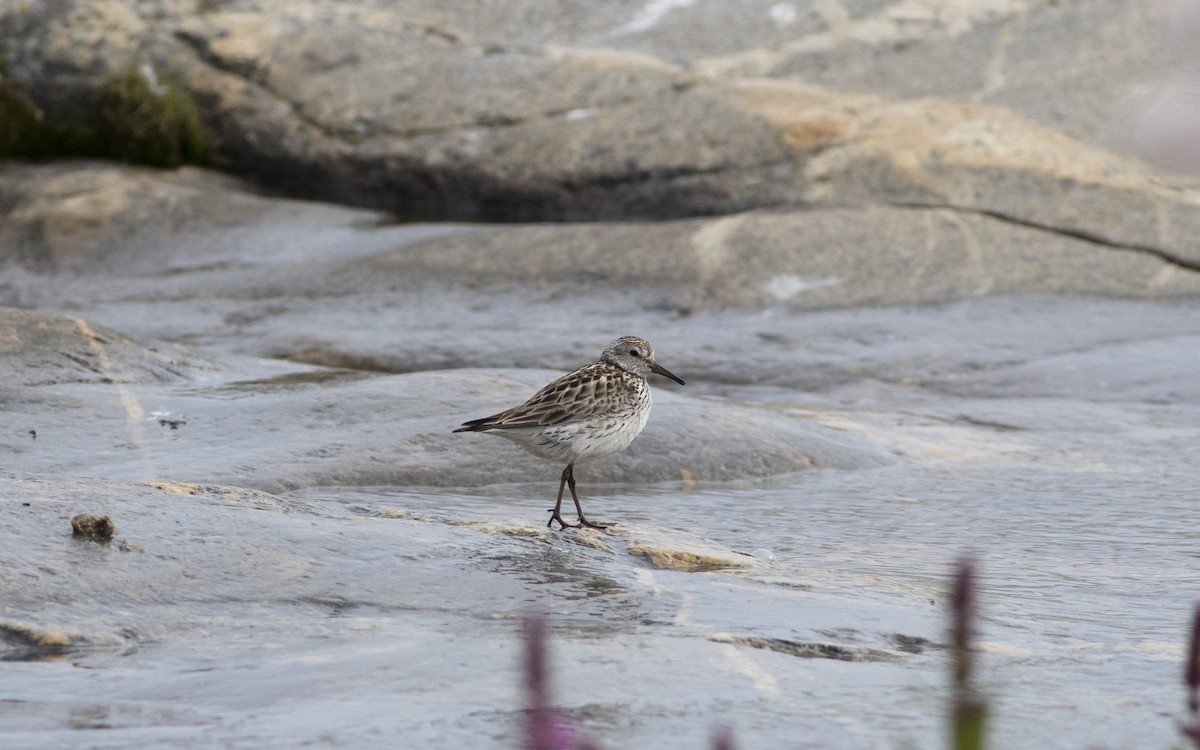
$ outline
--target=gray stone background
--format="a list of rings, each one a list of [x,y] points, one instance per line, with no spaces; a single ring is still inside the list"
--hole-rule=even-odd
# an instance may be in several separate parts
[[[6,2],[0,3],[0,43],[11,79],[30,93],[49,118],[78,115],[99,78],[134,61],[186,81],[216,142],[215,166],[276,194],[378,208],[407,219],[605,221],[600,225],[547,227],[435,242],[396,262],[445,274],[481,275],[480,258],[512,258],[486,275],[565,274],[584,263],[602,280],[667,282],[703,303],[721,306],[783,301],[799,307],[942,301],[993,292],[1036,291],[1152,296],[1194,293],[1200,254],[1197,183],[1128,156],[1132,149],[1184,165],[1165,138],[1147,142],[1145,112],[1162,82],[1188,71],[1194,45],[1166,3],[1106,1],[695,2],[432,3],[186,0]],[[0,185],[3,252],[36,264],[61,251],[74,228],[54,197],[55,175],[8,172]],[[93,194],[87,243],[119,236],[142,219],[133,176],[90,177],[74,174],[73,195]],[[614,220],[637,220],[637,232]]]
[[[1003,699],[994,719],[999,747],[1169,746],[1175,732],[1180,632],[1193,598],[1200,332],[1200,133],[1192,106],[1200,36],[1193,3],[1134,0],[611,0],[434,2],[430,0],[0,0],[0,49],[6,78],[29,94],[48,122],[87,118],[97,83],[130,65],[186,83],[214,143],[211,167],[166,171],[83,159],[0,163],[0,740],[8,748],[107,742],[120,747],[395,747],[397,737],[430,747],[510,746],[520,725],[515,623],[532,603],[552,614],[565,711],[615,746],[700,747],[715,719],[738,724],[740,746],[933,747],[944,737],[944,572],[964,545],[984,550],[986,669]],[[494,413],[627,332],[645,335],[687,388],[655,383],[655,413],[631,450],[577,472],[589,516],[619,525],[604,535],[543,528],[559,469],[488,437],[449,433],[462,419]],[[78,511],[111,514],[128,547],[72,541],[68,519]],[[862,655],[866,661],[799,660],[762,644]]]

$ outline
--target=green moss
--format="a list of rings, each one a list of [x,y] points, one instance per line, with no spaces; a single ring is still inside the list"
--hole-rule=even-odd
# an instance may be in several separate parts
[[[134,65],[108,76],[100,86],[95,103],[97,147],[108,157],[127,161],[165,167],[175,167],[185,163],[203,163],[207,160],[208,145],[196,105],[184,87],[177,82],[169,81],[155,88]]]
[[[18,154],[23,145],[30,140],[39,127],[39,114],[36,106],[25,93],[11,83],[7,78],[6,66],[3,54],[0,50],[0,158]]]
[[[36,137],[40,129],[38,110],[26,94],[5,79],[0,79],[0,157],[22,156]]]
[[[161,167],[175,167],[185,164],[204,164],[207,160],[209,145],[195,102],[183,84],[173,80],[155,86],[133,64],[110,75],[102,81],[95,94],[89,122],[45,123],[31,98],[9,81],[0,78],[0,157],[42,158],[79,156],[102,157]]]

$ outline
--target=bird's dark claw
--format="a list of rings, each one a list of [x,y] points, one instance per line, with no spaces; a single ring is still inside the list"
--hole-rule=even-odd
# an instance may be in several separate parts
[[[553,514],[547,524],[547,528],[553,529],[553,524],[556,520],[560,525],[559,530],[570,528],[588,528],[602,530],[609,528],[615,524],[592,522],[581,516],[579,518],[579,523],[571,524],[564,521],[558,513],[553,509],[548,509],[548,512]]]
[[[554,509],[550,509],[547,511],[553,514],[547,524],[547,528],[553,529],[553,524],[556,520],[560,525],[559,531],[568,528],[578,528],[581,524],[569,524],[564,521],[558,513],[556,513]]]

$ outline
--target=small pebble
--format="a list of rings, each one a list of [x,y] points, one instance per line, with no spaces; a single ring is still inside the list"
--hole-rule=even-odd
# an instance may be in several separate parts
[[[83,537],[99,541],[110,541],[114,534],[116,528],[114,523],[110,517],[90,514],[78,514],[71,519],[72,530],[75,537]]]

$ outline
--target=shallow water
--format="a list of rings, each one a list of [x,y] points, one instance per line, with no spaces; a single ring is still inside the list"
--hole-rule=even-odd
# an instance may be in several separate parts
[[[135,558],[82,543],[49,540],[4,565],[17,578],[104,574],[130,588],[81,604],[77,580],[62,587],[9,580],[10,590],[29,593],[6,606],[6,616],[74,625],[96,643],[43,661],[16,650],[0,676],[0,721],[14,746],[393,746],[397,739],[437,747],[509,744],[519,716],[516,618],[532,607],[550,613],[559,698],[578,723],[617,746],[695,747],[718,722],[732,723],[743,746],[854,747],[936,746],[941,738],[947,665],[936,645],[892,663],[810,660],[713,641],[725,634],[851,645],[896,652],[895,634],[941,643],[945,624],[944,589],[951,562],[968,549],[980,562],[984,680],[994,701],[996,747],[1168,747],[1175,733],[1169,714],[1180,705],[1181,638],[1196,591],[1195,493],[1170,441],[1143,440],[1133,454],[1118,411],[1110,430],[1094,429],[1064,449],[1055,435],[1023,437],[999,429],[996,456],[978,442],[948,456],[925,453],[937,420],[893,416],[921,438],[905,458],[875,469],[821,471],[721,486],[596,486],[579,474],[591,517],[620,522],[619,532],[598,536],[612,551],[576,544],[574,532],[548,533],[539,528],[554,482],[498,485],[471,492],[372,487],[318,487],[287,493],[277,507],[258,509],[173,496],[167,504],[136,497],[104,504],[148,552]],[[754,554],[754,567],[740,572],[658,571],[625,551],[640,536]],[[17,539],[36,538],[43,523],[8,527]],[[1161,407],[1132,410],[1148,421]]]
[[[0,617],[10,628],[0,639],[0,732],[4,747],[511,747],[520,715],[519,616],[533,608],[549,613],[557,694],[571,717],[610,747],[698,748],[718,722],[734,726],[740,747],[935,747],[942,743],[947,694],[945,585],[955,559],[971,551],[980,566],[983,666],[997,748],[1169,747],[1176,735],[1172,715],[1182,704],[1182,640],[1200,585],[1195,466],[1200,458],[1200,304],[1006,296],[924,309],[688,312],[635,289],[578,295],[549,288],[486,288],[339,275],[338,265],[395,244],[385,233],[364,246],[338,235],[344,258],[311,243],[293,252],[279,245],[244,269],[215,262],[242,254],[216,241],[184,271],[115,278],[40,278],[9,268],[3,280],[29,306],[55,311],[69,298],[75,314],[128,333],[194,343],[221,365],[178,382],[126,385],[124,395],[145,407],[135,419],[109,384],[70,383],[27,389],[1,401],[0,473]],[[569,368],[624,332],[648,335],[663,363],[690,383],[661,397],[643,441],[669,438],[686,447],[707,436],[656,432],[683,403],[721,413],[735,403],[820,425],[871,460],[737,481],[602,482],[583,466],[576,472],[588,516],[620,524],[609,534],[550,533],[543,526],[559,469],[525,461],[509,443],[469,434],[433,467],[440,486],[378,485],[412,431],[443,435],[465,416],[463,405],[405,390],[402,372],[461,367]],[[646,541],[667,549],[704,549],[746,566],[691,572],[657,568],[632,551]],[[68,538],[69,517],[82,509],[109,512],[140,553]],[[736,643],[752,637],[865,648],[879,660],[808,659]],[[523,483],[481,480],[471,464],[483,456],[534,468]],[[327,370],[265,359],[306,353],[359,368]],[[33,644],[14,625],[69,635],[66,648]],[[218,482],[278,490],[277,495],[237,495],[207,486]],[[134,482],[199,482],[195,490]]]
[[[778,486],[684,492],[663,488],[587,498],[588,515],[639,528],[681,528],[720,547],[758,555],[754,570],[737,574],[648,572],[660,612],[640,615],[647,645],[724,633],[895,648],[887,636],[898,633],[944,643],[946,581],[952,560],[967,551],[977,557],[983,581],[981,602],[984,681],[994,702],[996,747],[1169,747],[1176,733],[1170,716],[1181,704],[1182,637],[1198,591],[1194,493],[1187,489],[1187,475],[1128,465],[1113,471],[1053,468],[975,469],[951,463],[917,470],[901,465],[861,471],[821,471]],[[735,702],[712,717],[735,725],[746,746],[770,746],[813,736],[812,746],[937,746],[945,703],[946,664],[936,649],[896,665],[861,665],[860,674],[764,651],[739,654],[740,664],[711,688],[690,688],[714,702],[741,680],[759,692],[760,701],[752,710]],[[380,502],[442,517],[473,517],[519,514],[510,498],[523,495],[522,509],[538,510],[537,486],[479,495],[362,494],[352,501],[367,507]],[[639,712],[636,700],[616,698],[629,689],[646,701],[645,669],[623,664],[603,680],[568,663],[558,674],[567,698],[586,705],[607,694],[618,712]],[[671,743],[669,722],[641,716],[646,725],[604,727],[615,744],[689,747],[696,735]],[[630,612],[588,612],[620,628],[637,626]],[[345,494],[325,490],[301,494],[330,500]],[[570,601],[582,594],[567,587],[559,596]],[[836,728],[816,718],[837,717]]]

